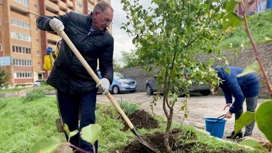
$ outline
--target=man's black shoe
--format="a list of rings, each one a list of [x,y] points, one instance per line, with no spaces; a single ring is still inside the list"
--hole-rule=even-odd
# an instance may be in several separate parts
[[[242,132],[238,132],[235,136],[234,134],[234,131],[233,131],[230,136],[226,136],[227,139],[236,139],[238,136],[238,138],[242,138],[243,136]]]

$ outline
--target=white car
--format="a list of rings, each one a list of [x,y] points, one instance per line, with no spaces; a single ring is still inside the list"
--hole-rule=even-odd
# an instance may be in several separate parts
[[[36,80],[33,85],[34,87],[38,87],[44,85],[45,84],[45,80]]]

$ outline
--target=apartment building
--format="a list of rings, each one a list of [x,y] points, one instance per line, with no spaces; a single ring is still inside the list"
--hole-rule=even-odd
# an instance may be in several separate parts
[[[54,51],[56,48],[56,43],[60,38],[55,32],[46,32],[39,30],[36,26],[36,20],[40,14],[41,15],[55,16],[64,14],[71,11],[74,11],[78,13],[87,14],[93,10],[95,4],[101,0],[0,0],[0,69],[3,69],[10,74],[10,85],[13,86],[17,84],[32,84],[35,80],[47,78],[49,72],[42,69],[44,55],[46,54],[46,47],[52,47]]]

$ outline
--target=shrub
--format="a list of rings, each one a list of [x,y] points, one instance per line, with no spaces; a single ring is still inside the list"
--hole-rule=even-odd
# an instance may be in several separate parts
[[[26,93],[26,96],[24,98],[24,102],[29,102],[40,98],[45,97],[46,93],[45,89],[41,88],[34,88],[34,89]]]

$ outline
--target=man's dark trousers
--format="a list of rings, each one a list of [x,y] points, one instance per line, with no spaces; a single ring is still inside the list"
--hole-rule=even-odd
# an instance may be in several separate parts
[[[70,132],[78,129],[79,131],[84,127],[90,124],[94,124],[95,122],[96,97],[97,93],[98,92],[89,92],[73,95],[68,95],[63,93],[59,91],[57,91],[57,97],[59,108],[63,122],[63,124],[67,124],[69,128]],[[91,153],[93,153],[93,149],[91,144],[85,141],[80,138],[79,134],[75,135],[77,136],[73,136],[70,140],[70,143],[82,149]],[[96,152],[98,152],[98,144],[96,141],[95,146]],[[67,140],[68,140],[67,134],[66,136]],[[79,117],[80,119],[80,125],[79,122]]]

